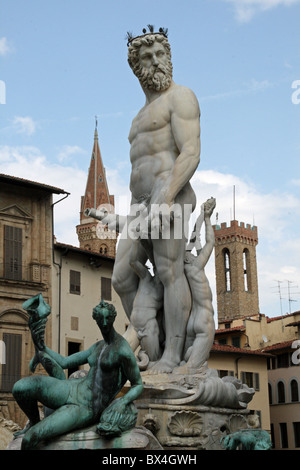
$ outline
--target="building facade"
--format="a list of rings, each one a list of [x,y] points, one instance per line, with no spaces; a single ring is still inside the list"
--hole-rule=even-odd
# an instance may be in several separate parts
[[[214,368],[224,368],[250,386],[254,386],[256,392],[253,399],[248,406],[252,413],[254,409],[261,418],[261,423],[265,430],[270,430],[274,450],[300,450],[300,333],[299,329],[300,321],[300,312],[295,312],[291,314],[270,318],[262,314],[229,319],[219,323],[215,336],[215,343],[212,349],[211,356],[215,362],[212,363]],[[239,369],[234,369],[236,363],[232,356],[239,357],[239,352],[243,354],[243,362],[239,362]],[[253,362],[245,363],[245,356],[252,357]],[[216,349],[223,352],[216,357]],[[262,369],[263,356],[265,354],[264,369]],[[265,426],[269,415],[269,427]],[[260,362],[256,359],[261,355]]]
[[[259,351],[236,347],[229,344],[220,344],[216,342],[212,348],[208,362],[209,367],[217,370],[220,377],[229,375],[235,377],[245,384],[254,389],[255,393],[247,408],[250,414],[256,416],[261,428],[270,432],[271,428],[270,423],[270,413],[268,399],[268,364],[269,354]],[[230,331],[227,335],[230,336]]]
[[[282,450],[300,450],[300,339],[300,333],[299,329],[300,321],[300,312],[298,311],[291,314],[269,319],[267,332],[265,336],[265,344],[264,351],[272,354],[272,358],[268,361],[269,400],[271,423],[271,431],[274,448]]]
[[[1,245],[0,254],[0,338],[1,344],[0,383],[0,415],[15,422],[22,421],[23,417],[13,399],[11,392],[14,383],[23,376],[28,375],[30,361],[34,354],[34,348],[32,343],[28,326],[28,315],[22,308],[24,301],[41,292],[46,302],[51,305],[52,299],[52,258],[53,194],[62,198],[67,195],[64,190],[18,178],[0,174],[0,241]],[[52,341],[51,317],[44,337],[49,345]]]

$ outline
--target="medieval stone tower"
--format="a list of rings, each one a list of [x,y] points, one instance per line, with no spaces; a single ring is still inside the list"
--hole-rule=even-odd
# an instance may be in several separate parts
[[[226,223],[214,226],[215,238],[215,260],[216,282],[218,317],[219,323],[248,315],[254,315],[259,313],[259,303],[257,273],[256,252],[256,246],[258,242],[257,227],[233,220],[228,228]]]
[[[80,217],[80,224],[76,227],[80,248],[113,257],[115,257],[116,249],[117,236],[116,232],[111,231],[101,222],[85,215],[85,210],[89,208],[99,209],[104,206],[109,213],[114,213],[114,196],[109,194],[105,171],[101,155],[99,144],[97,126],[94,133],[94,141],[87,181],[85,193],[81,198]]]

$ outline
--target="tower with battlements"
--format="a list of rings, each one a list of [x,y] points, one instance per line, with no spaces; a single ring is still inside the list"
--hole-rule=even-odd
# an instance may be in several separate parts
[[[214,226],[215,240],[215,266],[218,316],[219,323],[248,315],[254,315],[259,313],[259,302],[257,273],[256,248],[258,241],[257,227],[233,220],[228,227],[226,223]]]

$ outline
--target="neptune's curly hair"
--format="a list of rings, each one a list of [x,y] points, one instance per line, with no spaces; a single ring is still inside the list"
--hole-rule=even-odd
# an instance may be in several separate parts
[[[100,314],[102,310],[108,310],[112,315],[116,316],[117,314],[117,312],[114,306],[113,305],[108,303],[103,300],[101,300],[101,301],[93,310],[93,317],[94,319]]]

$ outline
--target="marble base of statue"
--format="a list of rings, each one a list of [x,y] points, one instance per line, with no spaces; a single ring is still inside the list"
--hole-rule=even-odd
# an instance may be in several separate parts
[[[96,431],[96,425],[69,433],[43,443],[36,450],[109,450],[122,449],[145,450],[161,450],[162,448],[158,441],[149,430],[142,426],[138,426],[129,431],[123,433],[119,436],[111,438],[110,439],[101,437],[99,435]],[[22,436],[11,441],[6,450],[20,450],[21,448]]]

